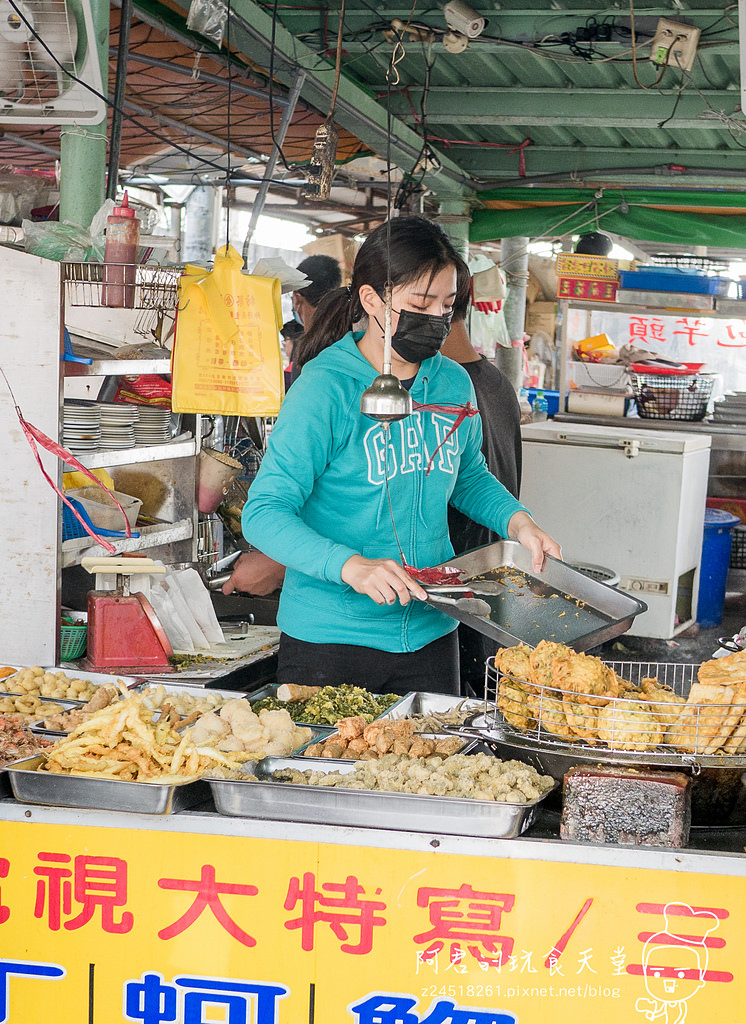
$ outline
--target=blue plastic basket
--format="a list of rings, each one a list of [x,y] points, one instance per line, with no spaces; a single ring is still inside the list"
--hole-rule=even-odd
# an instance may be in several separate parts
[[[89,536],[67,505],[63,503],[62,530],[62,537],[63,541]],[[127,534],[123,531],[113,531],[94,526],[88,514],[80,502],[75,499],[69,498],[70,502],[86,523],[96,534],[103,537],[126,538]],[[130,536],[137,539],[140,535],[139,531],[132,530]]]
[[[620,289],[646,290],[679,293],[717,295],[725,295],[730,282],[727,278],[708,276],[695,271],[675,268],[653,267],[655,268],[640,268],[635,271],[619,271]]]

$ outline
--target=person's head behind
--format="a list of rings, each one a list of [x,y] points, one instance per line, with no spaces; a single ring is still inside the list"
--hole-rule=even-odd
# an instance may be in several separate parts
[[[469,270],[442,229],[436,224],[421,217],[399,217],[381,225],[370,234],[357,253],[350,286],[329,293],[319,302],[313,324],[305,334],[296,356],[297,365],[302,366],[324,349],[338,340],[367,315],[359,293],[367,284],[379,297],[383,297],[389,273],[394,293],[394,306],[397,310],[396,291],[420,281],[428,284],[444,269],[452,267],[456,270],[457,296],[468,290]],[[390,226],[390,247],[387,239]]]
[[[311,325],[316,308],[320,300],[329,292],[340,287],[342,279],[341,269],[337,260],[330,256],[321,254],[308,256],[296,268],[309,278],[311,283],[293,293],[293,306],[306,330]]]
[[[589,232],[580,236],[574,250],[576,254],[589,255],[603,257],[607,257],[611,251],[613,243],[610,237],[600,232]]]

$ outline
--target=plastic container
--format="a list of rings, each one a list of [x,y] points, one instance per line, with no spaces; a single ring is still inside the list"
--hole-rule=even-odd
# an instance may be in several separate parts
[[[543,395],[547,403],[548,409],[547,411],[550,418],[554,416],[559,410],[559,392],[557,391],[543,389]],[[527,388],[528,401],[533,405],[539,389],[533,388]]]
[[[655,267],[651,268],[641,268],[635,271],[619,271],[620,289],[630,289],[685,293],[716,295],[726,295],[730,283],[728,278],[710,277],[694,270],[685,270],[676,268]]]
[[[140,225],[134,209],[129,206],[127,190],[125,191],[121,206],[114,208],[107,221],[104,256],[104,281],[102,291],[102,305],[110,307],[133,308],[135,304],[136,267],[138,250]]]
[[[120,531],[124,529],[122,513],[106,491],[94,486],[70,489],[65,496],[79,502],[87,513],[94,528],[100,529]],[[142,503],[140,499],[114,490],[112,493],[124,510],[128,522],[131,528],[135,526]]]
[[[521,387],[519,395],[519,404],[521,415],[521,423],[530,423],[532,420],[532,408],[529,400],[527,390]]]
[[[730,560],[733,528],[740,525],[739,517],[720,509],[707,508],[705,512],[704,529],[700,574],[697,620],[704,627],[719,625],[722,619],[725,598],[727,577]]]

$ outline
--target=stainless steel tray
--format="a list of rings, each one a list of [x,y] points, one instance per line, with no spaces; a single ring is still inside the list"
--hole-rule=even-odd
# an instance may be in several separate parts
[[[395,704],[380,716],[379,719],[396,719],[405,718],[419,714],[429,714],[446,712],[463,705],[465,712],[468,708],[471,715],[485,709],[485,700],[477,698],[466,698],[456,695],[422,692],[410,692],[405,695]]]
[[[325,735],[318,735],[302,746],[295,751],[293,756],[301,756],[306,764],[311,760],[322,760],[323,763],[333,759],[336,763],[348,763],[352,761],[360,760],[360,758],[346,758],[338,759],[305,757],[304,752],[307,748],[321,741],[329,740],[338,734],[336,729],[330,729],[325,731]],[[441,732],[441,733],[424,732],[416,735],[433,740],[443,740],[447,738],[449,734]],[[471,743],[471,739],[464,739],[460,747],[452,753],[463,753],[466,747]],[[381,721],[385,718],[383,715],[375,721]]]
[[[135,692],[140,693],[149,688],[162,687],[166,693],[182,693],[194,697],[216,695],[223,697],[224,699],[245,698],[247,695],[246,691],[209,687],[199,684],[188,684],[180,681],[170,682],[159,679],[154,681],[144,680],[134,687]]]
[[[209,786],[201,780],[166,784],[133,782],[65,775],[39,771],[39,767],[45,760],[44,754],[11,763],[6,769],[14,797],[19,801],[26,803],[154,814],[174,813],[203,802],[209,798]]]
[[[263,685],[264,686],[248,694],[248,698],[252,706],[259,701],[271,697],[276,697],[277,690],[281,684],[277,683]],[[302,721],[298,720],[295,724],[301,726],[324,729],[332,731],[334,726],[324,723]],[[405,698],[403,697],[388,709],[386,713],[396,707]]]
[[[538,574],[531,568],[531,553],[515,541],[503,541],[482,547],[450,560],[447,564],[463,570],[462,583],[482,579],[504,581],[508,583],[499,595],[478,595],[490,605],[490,617],[477,616],[428,598],[429,604],[506,646],[524,643],[534,647],[543,639],[561,642],[579,651],[585,651],[621,634],[630,628],[635,617],[646,610],[646,604],[617,589],[594,580],[563,562],[548,556],[543,570]],[[517,582],[510,582],[511,574]]]
[[[209,780],[217,811],[227,815],[276,820],[401,830],[405,831],[493,838],[515,838],[528,829],[535,819],[539,806],[548,794],[533,803],[514,804],[380,791],[350,790],[267,781],[273,771],[290,767],[301,771],[308,770],[350,772],[357,766],[355,761],[303,760],[295,758],[266,758],[256,764],[254,769],[260,781]]]

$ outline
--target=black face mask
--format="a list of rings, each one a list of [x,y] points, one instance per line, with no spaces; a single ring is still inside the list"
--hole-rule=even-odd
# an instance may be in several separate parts
[[[432,315],[403,309],[399,314],[397,329],[392,338],[392,347],[403,360],[410,363],[420,363],[424,360],[433,357],[441,348],[450,330],[452,314],[440,315]]]

